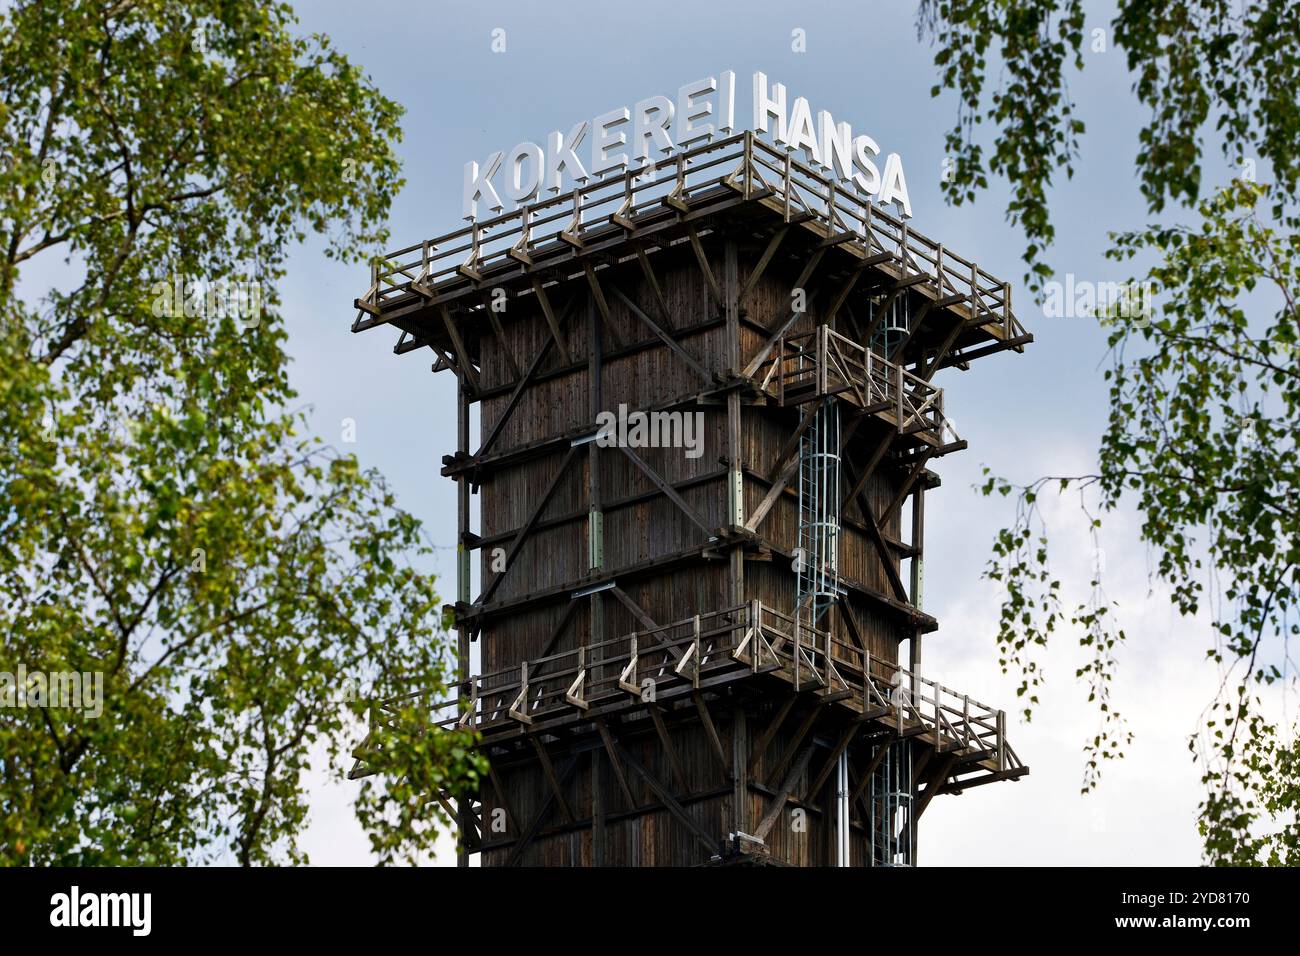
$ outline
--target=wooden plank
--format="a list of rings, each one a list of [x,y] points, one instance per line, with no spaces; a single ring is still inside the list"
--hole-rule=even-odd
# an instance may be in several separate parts
[[[675,331],[675,326],[671,310],[666,300],[657,276],[649,259],[642,247],[638,247],[636,253],[645,281],[650,288],[665,328],[670,331]]]
[[[560,325],[543,285],[537,278],[533,278],[532,287],[539,303],[546,321],[565,365],[571,364],[573,360],[561,330]]]
[[[802,311],[793,311],[785,320],[769,330],[770,334],[768,339],[762,348],[755,354],[742,373],[743,377],[753,377],[757,370],[767,358],[774,346],[797,321],[810,313],[813,304],[820,290],[815,289],[807,295],[805,303],[806,308]]]
[[[726,305],[723,294],[717,279],[711,267],[696,230],[692,225],[688,231],[691,246],[700,269],[704,276],[709,293],[720,310],[724,309]]]
[[[500,778],[494,765],[489,760],[488,769],[489,778],[503,809],[505,810],[508,824],[512,827],[517,827],[520,822],[513,809],[509,799],[508,792]]]
[[[766,778],[773,783],[795,755],[817,719],[821,713],[821,706],[814,706],[808,713],[782,756],[768,773]]]
[[[630,789],[623,766],[614,741],[606,724],[602,718],[597,717],[594,721],[601,738],[615,776],[624,797],[628,809],[636,809],[637,803]]]
[[[540,831],[555,802],[555,793],[553,789],[546,797],[524,836],[515,845],[507,862],[507,866],[516,866],[522,858],[525,851]],[[561,788],[567,784],[577,767],[577,757],[570,757],[565,768],[559,776]]]
[[[604,324],[603,328],[613,341],[614,347],[618,349],[624,346],[616,328],[613,324],[608,302],[605,296],[602,284],[590,259],[583,261],[583,268],[594,301]]]
[[[925,366],[918,376],[928,383],[932,378],[948,355],[964,327],[963,321],[959,318],[954,324],[948,335],[944,340],[932,359]]]
[[[845,511],[850,502],[856,499],[863,490],[896,437],[895,433],[889,431],[877,445],[863,470],[851,489],[841,502],[841,512]],[[850,476],[855,472],[851,460],[846,456],[842,456],[842,461],[846,471]],[[872,513],[868,511],[863,515],[864,519]]]
[[[517,380],[521,374],[521,370],[506,339],[501,323],[496,311],[489,302],[485,306],[492,329],[502,354],[511,370],[512,378]]]
[[[913,813],[913,822],[917,822],[934,797],[944,789],[947,778],[957,760],[957,754],[950,754],[946,758],[931,775],[930,780],[925,789],[916,799],[916,807]]]
[[[708,739],[724,773],[728,770],[728,763],[722,743],[714,722],[702,694],[696,692],[693,697]]]
[[[610,282],[611,290],[629,309],[648,328],[698,375],[708,383],[715,382],[715,376],[686,351],[684,347],[656,323],[619,288]]]
[[[712,856],[720,850],[720,841],[712,836],[696,822],[667,788],[651,773],[627,753],[625,749],[618,747],[619,751],[625,763],[645,781],[655,796],[669,812],[671,816],[684,826],[692,837]]]
[[[455,324],[446,305],[439,305],[439,312],[444,326],[452,342],[458,365],[463,371],[473,392],[477,392],[479,387],[477,373],[470,361],[469,353],[462,339],[458,328]]]
[[[772,806],[760,823],[755,834],[759,839],[765,839],[773,826],[783,813],[786,802],[794,786],[798,779],[806,769],[816,745],[810,742],[803,750],[792,766],[785,780],[774,798]]]
[[[506,555],[505,569],[494,576],[475,604],[482,606],[487,604],[501,582],[508,573],[519,550],[556,491],[562,478],[576,455],[578,449],[575,445],[569,449],[547,488],[528,519],[518,531]]]
[[[772,740],[796,703],[798,696],[791,693],[785,700],[772,719],[756,741],[753,752],[749,760],[749,773],[753,775]]]
[[[519,378],[504,408],[496,420],[489,434],[473,457],[478,460],[488,452],[500,434],[506,423],[515,410],[524,391],[531,381],[547,355],[554,339],[550,338],[544,344],[534,358],[526,374]]]
[[[563,787],[557,775],[553,764],[545,748],[535,736],[530,735],[529,739],[538,756],[539,761],[549,782],[557,802],[569,822],[575,822],[576,818],[564,795]]]
[[[808,787],[805,794],[805,801],[811,801],[819,791],[842,754],[859,731],[860,727],[855,721],[845,728],[821,768]]]
[[[651,481],[679,510],[709,538],[713,538],[713,530],[706,524],[704,520],[666,480],[661,476],[628,446],[623,445],[618,447],[627,458],[643,472]]]
[[[578,601],[570,601],[566,606],[550,635],[541,653],[537,656],[542,659],[551,655],[559,639],[567,628],[578,606]]]
[[[783,226],[774,232],[759,259],[750,274],[744,286],[736,297],[735,301],[738,306],[756,286],[767,267],[789,230],[789,226]]]
[[[889,548],[865,498],[859,495],[859,507],[864,513],[864,524],[869,538],[876,550],[896,599],[905,603],[909,601],[910,597],[902,580],[898,569],[894,563],[895,557]]]
[[[663,720],[659,705],[651,701],[647,706],[648,710],[678,786],[683,793],[688,791],[685,772],[679,758],[677,750],[670,736]]]

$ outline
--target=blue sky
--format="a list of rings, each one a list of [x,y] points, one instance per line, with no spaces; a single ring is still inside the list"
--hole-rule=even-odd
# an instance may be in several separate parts
[[[1089,319],[1048,319],[1021,282],[1023,237],[1004,220],[1005,188],[998,181],[971,206],[950,209],[940,195],[944,135],[956,116],[953,96],[931,99],[933,51],[917,37],[911,3],[660,2],[654,5],[498,3],[489,4],[300,2],[302,29],[325,34],[407,110],[399,152],[408,182],[391,216],[392,247],[409,245],[459,225],[462,164],[656,93],[672,95],[680,84],[730,68],[738,74],[738,116],[747,117],[748,78],[756,69],[903,157],[914,216],[911,225],[1013,284],[1015,311],[1037,340],[1023,355],[1003,354],[939,376],[948,409],[971,448],[937,464],[944,486],[928,498],[925,607],[942,625],[925,646],[926,674],[1012,712],[1015,681],[998,673],[994,642],[998,594],[980,577],[992,536],[1011,513],[971,490],[984,464],[1013,479],[1091,471],[1097,438],[1109,410],[1101,371],[1106,333]],[[1149,593],[1147,553],[1137,543],[1131,514],[1110,521],[1103,544],[1111,594],[1120,601],[1130,637],[1115,695],[1138,737],[1125,762],[1108,770],[1099,793],[1081,797],[1082,745],[1097,723],[1072,675],[1079,659],[1068,634],[1047,652],[1047,701],[1028,727],[1012,722],[1012,741],[1033,772],[1024,780],[935,801],[922,825],[921,863],[1193,864],[1199,859],[1194,820],[1199,784],[1184,744],[1215,687],[1215,673],[1201,660],[1210,638],[1204,622],[1177,621],[1160,592]],[[454,378],[429,374],[430,354],[392,355],[395,332],[350,335],[351,300],[365,290],[367,272],[325,260],[313,241],[295,253],[281,289],[290,332],[291,377],[321,437],[338,444],[343,419],[355,419],[357,441],[346,448],[386,474],[404,507],[421,517],[441,550],[438,568],[450,591],[455,522],[454,485],[437,474],[441,456],[454,448]],[[1128,278],[1104,257],[1108,231],[1135,228],[1148,220],[1132,163],[1144,115],[1131,96],[1123,57],[1108,50],[1091,54],[1070,87],[1087,127],[1076,175],[1051,193],[1059,238],[1048,259],[1057,270],[1094,283]],[[308,847],[317,863],[368,863],[365,840],[348,818],[348,783],[327,782],[318,773]],[[1067,581],[1086,586],[1092,550],[1072,502],[1047,503],[1059,566]],[[1206,178],[1225,181],[1235,173],[1211,154]],[[1108,25],[1111,6],[1097,3],[1087,29]],[[807,53],[790,49],[795,28],[806,32]],[[505,29],[506,53],[490,49],[495,28]]]

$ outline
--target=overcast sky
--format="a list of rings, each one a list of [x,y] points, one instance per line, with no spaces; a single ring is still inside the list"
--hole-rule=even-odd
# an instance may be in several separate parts
[[[998,182],[971,207],[948,208],[939,194],[944,135],[956,115],[952,96],[931,100],[932,50],[917,38],[912,4],[897,2],[674,2],[653,4],[299,1],[303,30],[323,32],[406,110],[400,155],[408,182],[392,214],[393,247],[409,245],[458,226],[463,164],[653,94],[672,95],[682,83],[730,69],[738,74],[738,116],[748,116],[748,77],[759,69],[790,91],[903,156],[916,228],[1013,284],[1015,311],[1037,340],[1023,355],[1003,354],[939,375],[948,408],[970,448],[937,462],[944,486],[927,498],[925,607],[942,625],[924,646],[926,675],[1008,711],[1010,739],[1032,775],[933,802],[921,825],[922,864],[1194,864],[1200,859],[1194,821],[1200,785],[1186,745],[1217,682],[1203,655],[1211,637],[1204,622],[1178,620],[1161,592],[1149,593],[1149,556],[1137,542],[1131,515],[1112,518],[1104,532],[1106,579],[1130,636],[1113,696],[1137,736],[1126,760],[1107,769],[1099,792],[1082,796],[1083,746],[1098,724],[1073,673],[1083,658],[1067,633],[1048,651],[1045,702],[1029,726],[1015,721],[1015,680],[999,673],[994,641],[999,595],[981,576],[994,532],[1010,519],[1009,504],[983,500],[972,489],[984,464],[1013,479],[1091,471],[1108,408],[1101,373],[1105,335],[1092,320],[1047,318],[1020,282],[1023,237],[1004,221],[1005,190]],[[357,443],[345,447],[387,475],[403,506],[423,519],[438,545],[444,594],[452,594],[455,519],[454,484],[437,475],[441,455],[454,449],[454,377],[430,374],[429,352],[394,357],[395,332],[350,335],[351,302],[367,286],[367,272],[331,263],[313,242],[295,254],[283,287],[295,383],[321,436],[338,444],[342,419],[355,419]],[[1095,282],[1127,278],[1103,258],[1108,231],[1137,227],[1147,221],[1133,169],[1142,114],[1130,94],[1122,56],[1107,44],[1070,85],[1088,129],[1077,174],[1051,194],[1059,238],[1049,260],[1060,273]],[[318,772],[307,847],[315,863],[368,863],[368,848],[348,809],[354,784],[328,781]],[[1080,597],[1094,558],[1072,499],[1046,505],[1059,569]],[[1228,180],[1234,172],[1211,159],[1206,179]],[[1088,30],[1109,23],[1110,5],[1098,4]],[[505,29],[506,52],[490,49],[493,29]],[[791,34],[805,30],[807,53],[792,52]]]

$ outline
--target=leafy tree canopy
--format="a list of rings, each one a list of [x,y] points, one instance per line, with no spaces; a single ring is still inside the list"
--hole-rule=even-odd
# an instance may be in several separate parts
[[[419,570],[425,538],[377,476],[305,435],[286,373],[285,333],[275,290],[291,247],[310,234],[324,234],[330,255],[352,262],[375,250],[400,176],[390,145],[399,137],[400,109],[321,36],[301,37],[288,6],[243,0],[39,0],[12,4],[0,17],[0,655],[0,671],[102,674],[102,709],[28,705],[0,707],[0,860],[13,863],[172,863],[234,858],[245,864],[302,860],[297,840],[308,814],[304,775],[313,752],[341,761],[357,736],[358,692],[437,688],[445,682],[446,644],[432,578]],[[481,768],[459,733],[430,738],[416,728],[384,749],[387,773],[362,784],[356,810],[383,859],[415,854],[433,839],[428,792],[471,784]]]
[[[1100,441],[1095,474],[1043,477],[1022,485],[989,473],[982,491],[1016,501],[1015,519],[995,539],[988,575],[1006,587],[998,636],[1004,667],[1019,673],[1026,716],[1033,713],[1041,680],[1039,654],[1057,628],[1072,626],[1093,657],[1079,672],[1100,710],[1101,728],[1086,748],[1085,790],[1094,786],[1104,761],[1121,756],[1130,737],[1109,695],[1117,645],[1126,638],[1097,573],[1078,604],[1067,602],[1049,561],[1049,537],[1038,507],[1043,491],[1078,489],[1089,526],[1097,534],[1103,516],[1126,503],[1136,507],[1155,570],[1181,615],[1208,614],[1207,653],[1220,667],[1224,683],[1189,747],[1202,768],[1205,790],[1199,825],[1208,862],[1295,865],[1300,859],[1300,756],[1294,726],[1278,725],[1261,699],[1265,688],[1295,678],[1287,672],[1287,641],[1297,633],[1296,606],[1300,590],[1300,480],[1296,444],[1300,415],[1300,321],[1296,267],[1300,241],[1297,194],[1300,178],[1300,6],[1283,0],[1120,0],[1110,26],[1089,21],[1083,0],[922,0],[918,26],[936,42],[941,85],[958,93],[959,116],[946,141],[956,160],[946,195],[955,203],[972,200],[994,174],[1006,178],[1012,190],[1007,216],[1026,231],[1027,280],[1038,289],[1053,274],[1044,257],[1055,236],[1049,190],[1058,174],[1070,175],[1082,152],[1084,128],[1068,86],[1097,37],[1124,52],[1136,99],[1149,110],[1136,158],[1142,194],[1160,223],[1114,236],[1107,254],[1118,263],[1152,260],[1155,265],[1134,279],[1152,283],[1161,304],[1148,323],[1113,312],[1108,319],[1110,417]],[[1221,160],[1243,172],[1241,179],[1205,190],[1208,143],[1217,143]],[[985,123],[997,140],[986,160],[982,142]],[[1267,186],[1248,173],[1255,166],[1272,171]]]

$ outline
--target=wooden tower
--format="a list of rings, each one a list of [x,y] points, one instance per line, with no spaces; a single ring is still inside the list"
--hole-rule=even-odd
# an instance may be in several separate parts
[[[420,352],[459,377],[459,446],[441,470],[458,485],[461,558],[455,614],[461,670],[455,701],[425,700],[435,728],[474,727],[493,770],[481,793],[457,805],[461,856],[480,852],[483,865],[915,864],[917,824],[933,797],[1028,773],[1005,739],[1005,714],[921,675],[921,641],[938,623],[921,608],[925,492],[940,483],[929,464],[965,446],[947,418],[936,372],[1032,341],[1012,314],[1010,286],[780,150],[745,132],[687,151],[645,170],[609,178],[394,253],[374,268],[353,331],[390,325],[401,331],[396,353]],[[478,641],[481,673],[469,674],[471,641]],[[481,587],[471,595],[471,556],[477,555]],[[472,404],[478,403],[481,427],[471,436]],[[353,774],[368,773],[364,743]]]

